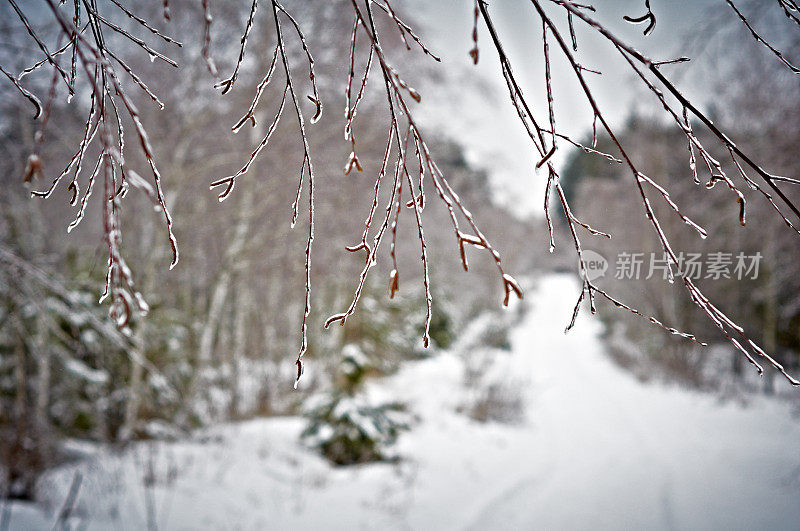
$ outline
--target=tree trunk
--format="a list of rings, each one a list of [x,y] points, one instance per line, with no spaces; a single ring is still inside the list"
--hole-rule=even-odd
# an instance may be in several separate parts
[[[44,316],[38,316],[36,322],[36,329],[34,341],[35,352],[34,353],[37,369],[36,392],[36,399],[34,409],[34,417],[38,433],[43,433],[49,423],[49,419],[48,408],[50,400],[50,386],[51,358],[50,353],[47,347],[47,331],[44,320]]]
[[[141,386],[144,369],[141,363],[134,361],[144,356],[144,338],[146,325],[143,319],[136,330],[133,340],[134,355],[130,357],[131,363],[131,371],[127,397],[125,406],[123,423],[119,432],[118,438],[123,441],[129,441],[134,435],[138,418],[138,413],[141,401]]]
[[[233,315],[234,325],[234,332],[230,363],[231,371],[229,386],[231,399],[229,416],[234,419],[238,418],[241,414],[241,402],[239,394],[241,365],[245,357],[247,334],[247,318],[252,310],[252,297],[250,296],[246,286],[242,286],[243,289],[238,290],[237,304],[235,306]]]
[[[23,333],[21,330],[21,324],[19,324],[19,336],[15,346],[15,355],[16,359],[14,372],[16,385],[16,393],[14,405],[14,419],[18,430],[27,424],[27,418],[26,397],[27,393],[26,388],[26,370],[25,365],[26,359]]]
[[[123,441],[129,441],[135,434],[141,400],[141,389],[144,372],[144,366],[137,360],[144,360],[146,355],[147,318],[138,320],[132,340],[132,347],[133,351],[129,357],[130,361],[130,375],[124,412],[123,423],[118,434],[118,438]],[[156,262],[160,253],[152,253],[154,223],[152,219],[142,219],[140,243],[140,254],[146,261],[143,279],[142,291],[146,298],[153,290]]]
[[[198,399],[204,400],[202,387],[212,363],[215,342],[227,299],[230,291],[233,277],[233,267],[244,249],[247,241],[252,211],[252,194],[245,193],[243,196],[240,214],[222,264],[220,274],[214,287],[208,308],[206,319],[202,330],[197,357],[197,362],[190,387],[190,409],[200,405],[203,410],[207,409],[207,404],[197,404]]]

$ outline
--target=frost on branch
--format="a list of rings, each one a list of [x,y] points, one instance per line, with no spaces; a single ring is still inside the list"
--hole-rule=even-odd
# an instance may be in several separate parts
[[[414,118],[413,104],[421,101],[422,95],[409,84],[392,64],[383,47],[376,12],[385,16],[408,50],[414,45],[436,61],[441,60],[427,48],[409,25],[399,18],[390,2],[360,2],[353,0],[348,4],[353,13],[353,23],[350,35],[349,68],[345,88],[344,137],[352,149],[343,170],[346,175],[355,170],[362,173],[354,129],[358,108],[363,101],[370,76],[379,76],[385,96],[390,121],[386,131],[384,155],[373,188],[373,197],[359,242],[345,249],[352,253],[365,252],[364,263],[351,302],[345,311],[332,315],[325,323],[326,328],[335,323],[343,325],[356,310],[371,269],[376,264],[381,243],[391,235],[390,254],[392,269],[389,281],[389,293],[392,298],[400,287],[396,252],[397,228],[400,214],[407,209],[412,210],[422,265],[426,310],[423,345],[429,346],[433,298],[431,294],[428,251],[424,233],[422,213],[426,205],[425,180],[429,181],[448,212],[464,267],[468,268],[464,248],[467,244],[487,251],[494,261],[502,280],[505,294],[504,304],[508,305],[511,294],[521,298],[523,293],[514,279],[504,271],[500,257],[480,230],[474,218],[440,170]],[[281,4],[273,0],[272,7],[276,43],[270,63],[248,110],[233,127],[235,133],[247,122],[256,125],[255,112],[262,94],[273,79],[279,62],[283,75],[283,96],[264,137],[238,172],[210,183],[212,188],[221,187],[220,202],[229,196],[238,178],[245,175],[263,149],[267,146],[281,119],[288,99],[292,102],[304,153],[295,200],[292,205],[292,226],[296,223],[304,180],[307,172],[309,221],[305,266],[306,275],[305,302],[301,327],[301,344],[296,361],[297,368],[296,387],[303,372],[303,356],[307,350],[307,324],[311,306],[311,253],[314,234],[314,179],[309,142],[305,130],[301,101],[292,77],[293,69],[287,54],[281,19],[288,20],[306,59],[312,92],[307,98],[315,105],[311,123],[317,122],[321,114],[322,106],[315,81],[314,62],[301,26]],[[242,38],[239,55],[232,75],[218,84],[224,94],[232,88],[244,56],[248,37],[252,30],[256,6],[254,1]],[[378,216],[379,196],[389,181],[391,193],[382,218]],[[363,73],[356,77],[357,56],[360,52],[366,55]],[[460,224],[466,222],[467,232],[463,231]],[[365,44],[359,47],[362,38]]]
[[[115,34],[150,57],[177,68],[177,63],[153,48],[142,39],[114,22],[114,15],[123,15],[151,34],[174,47],[182,44],[158,30],[117,0],[102,10],[94,4],[75,2],[70,6],[47,0],[45,9],[57,29],[59,47],[53,51],[47,46],[45,37],[14,0],[9,0],[14,12],[44,57],[15,76],[2,67],[2,71],[19,91],[35,105],[38,122],[34,151],[30,156],[24,180],[38,186],[37,177],[49,172],[46,162],[39,157],[38,148],[44,141],[51,112],[59,88],[66,88],[68,101],[88,86],[90,106],[85,119],[84,134],[68,164],[45,189],[33,189],[31,196],[47,198],[66,180],[71,205],[77,207],[75,218],[66,229],[70,232],[83,220],[91,194],[100,180],[102,197],[102,222],[105,244],[108,250],[106,285],[100,300],[110,299],[109,315],[119,328],[125,331],[133,313],[147,313],[148,306],[134,284],[133,275],[122,253],[122,236],[120,217],[123,199],[131,186],[141,189],[163,215],[172,256],[171,268],[178,263],[178,250],[171,217],[165,201],[161,176],[149,138],[122,76],[126,75],[162,109],[164,105],[145,83],[121,57],[121,53],[107,44],[106,31]],[[44,103],[22,86],[22,78],[37,70],[47,68],[52,70],[50,89]],[[147,180],[131,167],[126,157],[126,133],[122,123],[128,119],[133,125],[133,138],[148,167],[150,176]],[[87,159],[94,146],[99,150],[93,165]]]
[[[669,191],[639,170],[606,118],[586,79],[585,72],[599,73],[582,65],[577,58],[579,48],[575,31],[576,21],[596,33],[621,57],[641,84],[658,102],[666,115],[685,136],[689,147],[690,167],[696,182],[700,183],[696,161],[698,156],[709,172],[706,189],[722,182],[733,195],[740,225],[746,224],[746,204],[742,184],[759,193],[772,207],[787,226],[796,233],[799,219],[791,220],[785,210],[800,219],[800,211],[779,186],[785,180],[766,171],[722,132],[700,109],[683,94],[662,70],[663,66],[688,61],[683,57],[675,60],[655,61],[641,53],[612,33],[599,21],[588,14],[597,10],[593,6],[564,0],[531,0],[532,7],[542,24],[543,61],[545,66],[547,125],[537,121],[532,104],[525,97],[503,46],[503,41],[490,16],[488,2],[476,0],[476,17],[484,22],[500,61],[501,72],[506,82],[511,102],[540,160],[535,167],[547,169],[544,209],[550,233],[550,252],[555,248],[551,207],[553,190],[557,195],[576,254],[582,289],[567,330],[573,326],[583,301],[587,299],[591,313],[596,313],[596,295],[674,334],[699,343],[693,335],[680,331],[617,300],[597,286],[588,278],[579,231],[586,230],[591,236],[612,237],[607,233],[593,228],[576,217],[570,207],[552,158],[561,139],[586,152],[596,154],[627,167],[631,176],[631,186],[636,191],[643,209],[642,224],[650,226],[667,259],[669,281],[674,282],[678,257],[652,205],[651,190],[655,192],[681,221],[703,239],[707,237],[707,231],[692,220],[673,199]],[[550,37],[554,40],[558,51],[574,74],[577,85],[591,111],[593,134],[592,147],[587,147],[557,131],[554,109],[554,91],[552,87]],[[717,327],[733,346],[762,372],[755,358],[760,357],[786,377],[791,384],[800,385],[776,360],[751,340],[744,330],[721,312],[690,280],[685,278],[683,282],[687,295]],[[697,119],[728,153],[739,176],[730,176],[692,129],[690,119]],[[725,0],[751,32],[755,39],[770,50],[793,72],[798,71],[779,51],[763,39],[731,0]],[[610,139],[620,157],[595,150],[598,123]],[[646,15],[623,18],[632,23],[647,23],[644,33],[649,35],[655,27],[656,17],[645,0]],[[567,29],[554,22],[550,9],[554,4],[566,13]],[[779,2],[788,17],[798,24],[796,4]],[[755,173],[761,182],[756,181],[747,175],[745,168]],[[477,59],[477,42],[470,55]],[[775,201],[773,193],[781,200]]]
[[[668,70],[688,57],[656,60],[642,53],[607,28],[592,5],[564,0],[532,0],[519,5],[535,15],[541,40],[540,56],[544,69],[544,98],[535,102],[526,97],[505,50],[505,40],[493,22],[487,1],[477,0],[470,6],[473,21],[469,55],[476,64],[481,56],[478,44],[492,46],[499,59],[499,72],[537,160],[534,169],[546,174],[544,210],[550,232],[550,252],[556,247],[552,215],[554,204],[563,214],[583,284],[575,315],[584,299],[594,313],[597,296],[637,315],[643,315],[599,288],[587,277],[581,237],[612,237],[578,218],[569,204],[555,161],[560,150],[574,148],[602,157],[623,168],[636,195],[640,229],[652,235],[667,258],[670,281],[674,281],[677,252],[654,205],[659,204],[701,239],[708,235],[656,175],[647,175],[632,159],[597,100],[587,78],[601,73],[581,63],[582,50],[576,29],[596,34],[685,138],[693,180],[709,189],[722,185],[741,224],[752,223],[745,192],[753,191],[797,234],[800,211],[785,190],[800,183],[797,178],[775,176],[727,136],[696,103],[679,90]],[[177,63],[151,45],[142,35],[171,47],[181,45],[160,27],[176,15],[164,1],[162,22],[150,22],[121,0],[106,4],[46,1],[46,13],[56,28],[55,44],[38,30],[16,0],[8,0],[15,18],[25,29],[41,58],[17,74],[0,65],[4,77],[32,106],[39,123],[23,180],[34,183],[51,170],[37,151],[46,134],[54,100],[60,89],[79,99],[88,88],[89,102],[83,133],[67,166],[43,189],[35,189],[33,196],[48,197],[63,183],[77,212],[68,230],[80,224],[95,187],[102,196],[102,226],[108,255],[105,293],[113,319],[124,330],[133,313],[148,310],[123,255],[120,215],[128,188],[135,187],[154,203],[163,218],[175,266],[178,250],[155,153],[129,90],[141,91],[158,107],[164,107],[160,98],[110,43],[124,42],[151,60],[175,67]],[[505,271],[500,257],[438,165],[414,113],[423,96],[393,56],[396,49],[438,59],[389,0],[343,0],[336,6],[352,17],[344,83],[344,137],[349,153],[342,162],[343,174],[355,175],[365,170],[354,128],[370,84],[377,84],[388,120],[381,164],[376,173],[360,239],[346,249],[364,261],[348,306],[325,322],[344,324],[356,311],[369,273],[378,261],[380,245],[388,239],[391,272],[387,281],[390,298],[401,289],[396,247],[400,214],[409,210],[419,256],[426,312],[422,343],[428,346],[432,311],[429,253],[423,223],[427,195],[434,194],[448,215],[463,268],[468,270],[467,247],[486,252],[496,266],[506,303],[523,295],[516,281]],[[314,57],[303,32],[304,22],[276,0],[268,0],[265,10],[250,1],[231,73],[215,85],[229,95],[237,85],[246,58],[248,42],[257,31],[275,32],[274,47],[248,108],[232,126],[234,133],[255,122],[265,92],[276,87],[281,99],[270,108],[267,129],[239,170],[210,183],[223,201],[274,138],[288,108],[298,130],[297,143],[303,147],[289,223],[294,227],[301,212],[308,211],[304,264],[305,276],[303,313],[296,364],[299,381],[308,344],[314,228],[315,173],[306,124],[320,121],[324,105],[317,86]],[[566,64],[587,108],[593,141],[580,143],[563,132],[556,115],[556,100],[562,94],[553,87],[552,62]],[[755,343],[691,282],[683,281],[687,296],[749,361],[764,360],[797,384],[772,357]],[[725,0],[730,14],[772,58],[795,74],[799,71],[787,54],[761,32],[748,12],[732,0]],[[210,53],[213,1],[202,0],[201,56],[214,79],[218,72]],[[627,22],[644,25],[645,36],[656,30],[656,15],[649,0],[643,0],[644,15],[637,11],[623,17]],[[39,69],[53,74],[45,99],[26,88],[25,76]],[[770,5],[800,29],[797,3],[781,0]],[[597,129],[611,139],[613,154],[597,148]],[[696,339],[651,317],[642,316],[669,332]],[[124,125],[132,125],[133,155],[127,143]],[[478,27],[485,26],[489,38],[479,44]],[[137,158],[144,161],[145,170],[130,165]],[[124,28],[120,21],[125,19],[136,31]],[[694,130],[699,126],[712,140]],[[257,18],[266,12],[265,25]]]

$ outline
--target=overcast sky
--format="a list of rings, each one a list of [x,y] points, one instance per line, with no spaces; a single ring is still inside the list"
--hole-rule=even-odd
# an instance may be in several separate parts
[[[424,87],[422,108],[428,124],[465,143],[471,161],[490,170],[499,195],[505,201],[512,202],[519,213],[540,213],[546,175],[536,175],[533,170],[536,160],[533,149],[510,103],[497,59],[484,26],[479,23],[480,61],[476,68],[467,54],[472,46],[473,0],[410,0],[418,18],[428,25],[420,30],[426,41],[442,57],[445,68],[457,77],[485,81],[493,90],[489,96],[473,87],[453,83]],[[715,5],[727,10],[724,0],[667,1],[655,0],[650,2],[658,22],[654,32],[646,38],[642,34],[642,26],[632,25],[622,20],[623,15],[639,16],[645,13],[644,0],[600,0],[592,3],[598,8],[591,16],[603,22],[613,32],[656,60],[673,58],[682,51],[687,40],[698,28],[708,8]],[[541,24],[528,0],[493,0],[489,8],[517,76],[540,122],[547,123],[541,36]],[[635,106],[643,107],[642,94],[633,89],[632,76],[622,58],[607,43],[575,21],[579,44],[578,60],[582,65],[602,71],[602,76],[586,75],[603,111],[613,124],[621,124]],[[560,131],[579,138],[590,131],[592,115],[587,103],[577,92],[576,78],[558,52],[556,43],[552,38],[550,44],[556,102],[556,122]],[[564,23],[566,19],[562,10],[550,10],[554,21]],[[569,149],[561,149],[558,154],[557,162],[562,163]],[[695,92],[687,80],[682,87],[691,93]],[[669,72],[676,73],[685,66],[674,66]]]

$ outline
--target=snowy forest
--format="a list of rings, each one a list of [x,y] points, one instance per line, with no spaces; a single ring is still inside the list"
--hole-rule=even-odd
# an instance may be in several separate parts
[[[0,0],[0,494],[0,529],[798,529],[800,509],[800,6],[792,0],[605,1],[361,0]]]

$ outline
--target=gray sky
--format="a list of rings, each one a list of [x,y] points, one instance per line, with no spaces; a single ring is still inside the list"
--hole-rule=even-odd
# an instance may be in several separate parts
[[[533,170],[536,160],[532,147],[509,100],[497,58],[485,27],[479,22],[480,61],[476,68],[470,60],[473,0],[410,0],[418,18],[430,25],[420,31],[426,42],[442,57],[445,68],[463,78],[475,80],[474,72],[493,90],[489,97],[475,87],[444,85],[424,86],[422,110],[428,124],[465,143],[471,161],[490,170],[499,196],[521,214],[541,215],[545,175],[536,175]],[[654,32],[646,38],[642,34],[643,26],[629,24],[621,19],[623,15],[639,16],[645,13],[644,0],[600,0],[593,2],[598,11],[590,16],[605,23],[610,30],[656,60],[675,58],[683,49],[687,38],[698,26],[706,9],[715,5],[727,10],[723,0],[668,1],[660,0],[650,1],[658,22]],[[547,122],[541,37],[541,24],[528,0],[495,0],[490,3],[490,11],[524,92],[540,122]],[[632,76],[624,61],[613,48],[575,20],[579,45],[578,60],[583,65],[603,72],[602,76],[586,74],[605,116],[614,124],[620,124],[635,106],[642,107],[647,96],[633,89]],[[574,74],[560,57],[555,40],[550,43],[556,105],[556,124],[561,132],[579,138],[591,130],[591,110],[579,93]],[[563,10],[550,10],[553,20],[566,26]],[[569,151],[566,146],[557,153],[557,162],[562,163]],[[694,92],[687,82],[681,85],[690,95]],[[683,66],[676,66],[666,72],[676,73]]]

